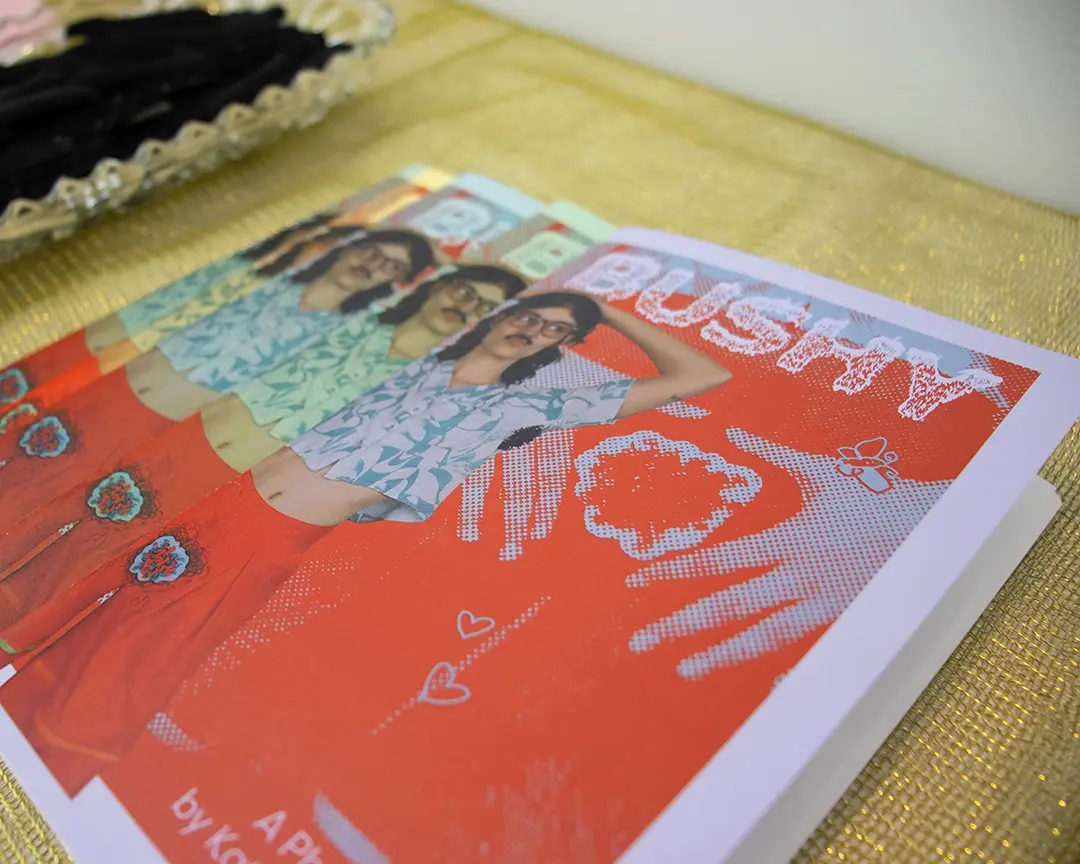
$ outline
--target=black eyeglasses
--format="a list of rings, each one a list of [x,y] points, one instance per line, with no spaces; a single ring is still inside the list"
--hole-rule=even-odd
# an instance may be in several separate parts
[[[395,282],[402,281],[408,274],[410,264],[387,255],[376,245],[371,245],[366,250],[374,259],[372,271],[384,276],[389,281]]]
[[[516,325],[526,328],[540,327],[540,332],[543,336],[554,339],[563,339],[575,334],[575,326],[565,321],[553,321],[546,319],[537,313],[530,310],[523,310],[510,313],[509,320]]]
[[[448,284],[447,291],[450,297],[459,302],[471,306],[482,318],[498,307],[501,303],[488,300],[482,297],[474,286],[467,282],[453,282]]]

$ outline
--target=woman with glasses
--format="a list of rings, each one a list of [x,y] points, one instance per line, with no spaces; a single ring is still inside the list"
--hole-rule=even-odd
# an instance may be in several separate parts
[[[75,593],[90,614],[40,653],[0,693],[0,699],[62,785],[73,794],[104,767],[122,756],[187,675],[280,589],[310,547],[342,521],[423,521],[478,467],[523,428],[560,429],[608,423],[708,391],[729,381],[730,373],[712,358],[632,315],[573,292],[555,292],[528,297],[480,322],[451,346],[425,356],[170,522],[164,532],[111,561],[82,582]],[[565,347],[582,341],[602,323],[636,344],[654,364],[657,374],[642,379],[620,378],[589,387],[530,387],[530,381],[542,367],[559,362]]]
[[[173,517],[282,447],[311,425],[317,425],[465,327],[470,326],[525,288],[525,282],[513,272],[492,265],[454,267],[414,288],[395,305],[377,314],[356,314],[334,332],[266,374],[217,401],[106,467],[89,485],[74,488],[21,521],[2,537],[0,559],[0,648],[16,655],[48,638],[78,612],[53,604],[48,615],[34,613],[156,526]]]
[[[260,497],[281,513],[319,525],[334,525],[344,519],[422,521],[474,470],[495,453],[504,440],[527,428],[543,430],[603,424],[711,390],[727,381],[731,373],[713,359],[631,314],[572,292],[549,292],[525,297],[508,310],[485,319],[451,346],[425,358],[298,439],[286,450],[257,465],[251,474]],[[636,343],[655,365],[658,375],[642,379],[623,378],[585,387],[541,388],[529,384],[539,370],[562,360],[564,347],[581,342],[602,323]]]
[[[350,321],[332,336],[237,390],[235,397],[245,405],[257,426],[268,428],[270,434],[281,441],[289,441],[333,415],[355,399],[465,327],[471,326],[525,288],[524,279],[502,268],[488,265],[454,267],[412,289],[400,302],[376,316]]]
[[[0,525],[8,525],[94,475],[114,460],[282,362],[341,325],[345,317],[364,309],[375,299],[389,295],[393,283],[411,281],[433,263],[434,252],[426,239],[409,231],[373,231],[335,249],[298,272],[281,275],[161,342],[156,348],[62,400],[48,414],[2,442],[3,489],[12,490],[0,495]]]

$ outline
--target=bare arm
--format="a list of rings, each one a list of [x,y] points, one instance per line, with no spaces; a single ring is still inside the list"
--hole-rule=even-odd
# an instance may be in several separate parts
[[[658,375],[635,380],[629,389],[627,396],[617,415],[622,418],[654,409],[668,403],[702,394],[726,383],[732,376],[730,371],[710,357],[682,341],[624,311],[600,303],[603,312],[604,322],[639,346],[655,365]]]

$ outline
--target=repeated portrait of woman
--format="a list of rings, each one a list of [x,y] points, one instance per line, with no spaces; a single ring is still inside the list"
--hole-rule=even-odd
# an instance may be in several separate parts
[[[270,370],[341,325],[346,318],[368,307],[373,300],[389,295],[392,283],[414,281],[435,259],[428,240],[410,231],[354,231],[354,237],[299,270],[289,270],[157,343],[157,347],[68,396],[44,416],[0,442],[0,460],[5,461],[0,499],[0,524],[11,524],[101,471],[106,465],[240,386]]]
[[[318,214],[284,229],[249,248],[214,261],[158,289],[0,371],[0,434],[12,433],[61,400],[154,347],[161,340],[252,291],[270,279],[321,254],[362,227],[334,224],[337,213]]]
[[[217,400],[104,469],[95,482],[74,487],[4,533],[0,560],[0,646],[15,655],[41,642],[67,620],[30,614],[77,583],[133,542],[332,415],[523,290],[526,283],[512,271],[489,265],[453,265],[399,296],[399,302],[381,310],[371,306],[350,316],[344,324],[276,367]]]
[[[213,649],[258,611],[292,574],[309,549],[341,522],[425,521],[476,468],[499,451],[548,430],[605,424],[712,390],[729,380],[730,372],[706,354],[630,314],[577,292],[530,292],[480,321],[453,343],[420,358],[171,521],[160,534],[148,536],[91,574],[62,601],[90,613],[42,649],[5,688],[4,704],[62,784],[72,793],[129,749],[146,724]],[[533,380],[538,370],[560,363],[567,348],[584,340],[599,326],[610,327],[634,343],[654,365],[655,375],[639,378],[619,377],[591,386],[539,387]]]
[[[270,278],[317,258],[337,243],[355,234],[365,224],[378,221],[415,200],[429,188],[437,188],[446,181],[423,166],[414,166],[399,177],[390,178],[342,201],[335,207],[297,222],[245,249],[216,260],[156,290],[85,327],[0,370],[0,435],[59,400],[153,347],[160,340],[250,292]],[[414,177],[425,185],[416,187],[410,179]]]

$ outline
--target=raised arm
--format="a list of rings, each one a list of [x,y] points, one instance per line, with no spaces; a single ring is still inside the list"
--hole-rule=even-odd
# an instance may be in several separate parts
[[[732,377],[731,372],[715,360],[678,339],[626,312],[601,303],[604,322],[638,345],[656,366],[658,375],[634,381],[617,416],[623,418],[659,407],[665,404],[701,394],[724,384]]]

